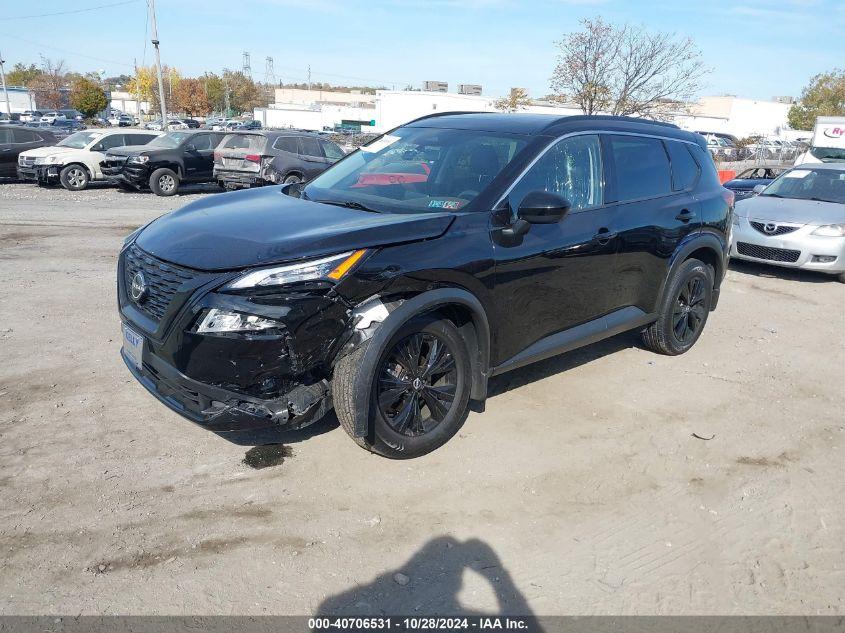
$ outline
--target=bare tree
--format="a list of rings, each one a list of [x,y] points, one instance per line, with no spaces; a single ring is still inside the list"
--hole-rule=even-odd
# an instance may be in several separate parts
[[[67,81],[63,59],[56,62],[48,58],[41,56],[41,72],[31,81],[30,88],[35,94],[36,102],[39,106],[54,109],[62,107],[67,99],[62,96],[61,89],[66,87]]]
[[[616,26],[606,23],[599,17],[593,20],[586,19],[581,22],[583,30],[566,35],[558,44],[560,52],[550,85],[554,91],[580,106],[584,114],[609,113],[614,115],[664,119],[672,112],[687,108],[686,104],[702,88],[702,80],[709,70],[704,67],[699,50],[690,38],[678,38],[672,33],[649,32],[642,27],[628,25]]]

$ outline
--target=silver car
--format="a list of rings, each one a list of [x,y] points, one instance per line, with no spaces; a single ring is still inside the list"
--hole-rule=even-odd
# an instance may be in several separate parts
[[[767,186],[760,185],[754,189],[760,195],[737,202],[733,221],[731,243],[731,257],[781,266],[806,269],[835,275],[845,284],[845,163],[824,164],[802,165],[787,171]]]

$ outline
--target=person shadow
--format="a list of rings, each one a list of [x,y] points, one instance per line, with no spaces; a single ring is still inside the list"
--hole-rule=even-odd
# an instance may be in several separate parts
[[[509,573],[491,547],[477,538],[460,541],[451,536],[445,535],[430,540],[402,566],[385,572],[366,585],[358,585],[347,591],[327,598],[317,608],[315,617],[343,616],[399,616],[420,617],[443,616],[491,617],[505,616],[534,617],[525,598],[515,585]],[[460,603],[459,594],[463,587],[464,574],[468,571],[476,573],[488,584],[494,594],[497,607],[492,614]],[[535,625],[531,630],[538,630]]]

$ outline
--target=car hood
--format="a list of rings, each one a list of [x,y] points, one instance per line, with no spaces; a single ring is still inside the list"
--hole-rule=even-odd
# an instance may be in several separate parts
[[[272,186],[214,195],[191,203],[179,210],[161,217],[146,227],[136,239],[136,244],[145,251],[165,261],[195,269],[217,271],[243,268],[309,258],[357,249],[436,238],[443,235],[455,216],[448,212],[406,214],[374,213],[298,199],[283,194],[280,187]]]
[[[751,189],[755,186],[762,184],[768,184],[772,182],[772,179],[734,179],[723,184],[727,188],[739,188],[744,189],[746,188]]]
[[[757,196],[736,203],[736,214],[741,217],[778,222],[784,222],[821,225],[845,222],[845,204],[773,197],[769,196]]]
[[[141,154],[143,152],[149,152],[165,148],[151,147],[144,145],[129,145],[110,149],[107,152],[108,155],[125,156],[133,156]]]
[[[20,154],[29,157],[43,157],[51,155],[64,154],[76,151],[80,151],[72,148],[51,146],[46,146],[34,149],[28,150]]]

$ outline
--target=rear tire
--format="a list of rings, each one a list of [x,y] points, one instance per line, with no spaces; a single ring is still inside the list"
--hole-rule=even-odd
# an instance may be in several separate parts
[[[470,393],[470,359],[463,340],[453,322],[431,317],[418,317],[403,325],[379,351],[379,358],[373,375],[363,375],[362,362],[369,342],[338,361],[335,367],[332,389],[336,413],[342,427],[358,445],[386,457],[400,459],[420,456],[439,448],[458,432],[467,417]],[[369,415],[365,422],[368,432],[366,437],[354,437],[355,420],[354,399],[363,390],[369,394]]]
[[[711,267],[696,259],[689,259],[682,263],[669,279],[661,306],[658,319],[642,332],[644,344],[653,351],[667,355],[679,355],[689,350],[699,338],[704,328],[711,309],[714,283],[714,272]]]
[[[175,195],[179,187],[179,177],[173,170],[166,168],[161,168],[154,171],[151,176],[149,182],[150,188],[157,196],[170,196]]]
[[[303,181],[302,178],[294,174],[285,177],[283,184],[290,184],[299,183]]]
[[[90,179],[88,172],[83,166],[77,164],[73,164],[65,167],[61,170],[59,178],[62,185],[65,189],[72,191],[81,191],[87,188]]]

